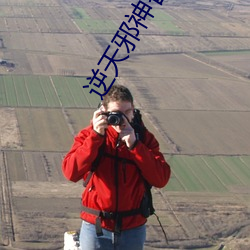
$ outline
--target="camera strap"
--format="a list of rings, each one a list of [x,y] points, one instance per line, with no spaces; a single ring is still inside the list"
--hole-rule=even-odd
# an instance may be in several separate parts
[[[92,164],[91,169],[88,174],[86,178],[83,182],[83,186],[86,187],[90,180],[93,174],[96,170],[104,153],[105,145],[105,139],[104,137],[104,141],[101,146],[100,146],[98,150],[98,154],[93,163]]]

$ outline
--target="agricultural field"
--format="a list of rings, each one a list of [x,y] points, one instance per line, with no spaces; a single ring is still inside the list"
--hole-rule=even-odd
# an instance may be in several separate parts
[[[100,57],[100,50],[97,43],[91,34],[85,35],[77,34],[73,40],[70,34],[35,33],[21,33],[21,34],[13,32],[5,35],[4,43],[9,49],[3,54],[16,64],[16,67],[12,74],[22,74],[26,75],[30,74],[43,75],[67,75],[71,76],[78,75],[86,75],[90,74],[92,68],[96,68],[96,65]]]
[[[193,31],[199,34],[211,36],[225,36],[229,35],[233,37],[236,36],[248,37],[249,29],[248,25],[244,24],[240,25],[240,18],[235,18],[233,11],[229,13],[222,11],[219,14],[220,8],[212,12],[204,10],[199,10],[193,11],[193,9],[184,8],[179,11],[174,11],[176,10],[166,8],[165,11],[169,13],[176,22],[176,23],[182,30],[191,32]]]
[[[169,138],[174,138],[174,141],[176,152],[184,154],[202,154],[215,155],[219,154],[226,155],[242,155],[240,154],[248,155],[250,146],[249,141],[244,139],[248,137],[249,132],[250,116],[249,112],[239,112],[231,111],[226,112],[222,111],[180,111],[150,110],[150,114],[154,117],[155,122],[161,127],[161,131]],[[195,130],[195,134],[191,131]]]
[[[250,57],[250,51],[248,50],[244,51],[231,51],[215,52],[205,53],[205,55],[213,60],[215,60],[220,63],[228,65],[236,69],[244,71],[248,74],[249,74],[250,70],[250,66],[248,62]]]
[[[172,177],[170,183],[166,189],[170,191],[204,192],[217,192],[221,193],[230,192],[237,192],[237,190],[244,190],[249,191],[248,185],[250,174],[249,156],[212,156],[202,155],[200,156],[176,156],[170,157],[166,156],[171,165],[175,167],[172,168]]]
[[[248,139],[250,132],[250,99],[249,62],[250,56],[249,20],[250,7],[248,2],[235,0],[232,5],[225,1],[178,1],[172,0],[160,5],[151,1],[153,8],[151,12],[155,17],[142,22],[147,28],[140,28],[139,42],[127,37],[136,46],[134,51],[130,51],[128,60],[117,63],[119,71],[117,82],[128,86],[134,95],[136,107],[141,109],[145,125],[157,137],[161,150],[172,169],[171,181],[164,189],[152,189],[156,211],[167,234],[169,245],[165,242],[164,237],[156,217],[150,217],[147,226],[148,231],[145,250],[163,249],[240,250],[249,249],[250,243],[249,197],[250,187],[250,143]],[[63,248],[63,233],[68,230],[78,230],[80,226],[79,212],[82,183],[71,183],[64,178],[61,169],[62,159],[71,146],[75,135],[90,122],[93,113],[101,98],[90,91],[92,86],[85,88],[90,82],[85,78],[91,76],[91,69],[98,69],[97,63],[108,45],[112,46],[109,57],[118,45],[110,42],[122,23],[132,12],[132,6],[126,1],[48,0],[0,0],[0,59],[13,63],[16,67],[12,69],[0,64],[0,249],[50,250]],[[128,56],[127,48],[123,45],[119,49],[119,59]],[[111,82],[114,76],[114,66],[107,71],[107,82]]]
[[[96,107],[100,101],[98,95],[89,94],[89,91],[83,88],[84,85],[88,85],[89,81],[84,77],[43,76],[28,76],[30,75],[23,76],[12,75],[8,76],[4,76],[0,78],[0,105],[10,107],[79,107],[92,107],[92,108]]]
[[[90,69],[95,67],[103,51],[109,43],[123,21],[126,21],[125,15],[131,13],[131,7],[116,8],[116,4],[111,2],[105,6],[101,2],[95,3],[87,3],[82,6],[78,0],[74,5],[65,1],[60,5],[55,1],[39,2],[20,2],[14,9],[10,5],[1,3],[0,30],[4,35],[3,43],[6,48],[3,55],[16,63],[16,68],[13,73],[18,74],[71,75],[87,75]],[[189,9],[177,9],[164,6],[160,8],[153,8],[152,13],[155,17],[145,21],[146,29],[140,29],[140,42],[136,43],[134,54],[157,53],[177,53],[189,51],[212,51],[220,49],[237,50],[247,49],[249,45],[249,27],[241,22],[239,17],[236,18],[233,11],[228,17],[223,12],[198,10],[194,12]],[[106,41],[104,48],[100,43],[100,36]],[[230,19],[231,27],[224,27]],[[73,34],[76,39],[71,39]]]

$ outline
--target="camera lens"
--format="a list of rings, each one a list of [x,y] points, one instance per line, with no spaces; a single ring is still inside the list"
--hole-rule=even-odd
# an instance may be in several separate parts
[[[108,123],[111,125],[120,125],[121,121],[121,119],[118,115],[114,114],[113,115],[111,114],[108,118]]]
[[[107,116],[108,124],[111,125],[121,125],[123,121],[123,113],[119,111],[115,111],[113,112],[109,112]]]

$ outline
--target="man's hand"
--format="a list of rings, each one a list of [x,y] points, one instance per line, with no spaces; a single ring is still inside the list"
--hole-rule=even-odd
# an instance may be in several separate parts
[[[105,135],[105,130],[107,129],[108,125],[107,120],[107,116],[105,115],[100,114],[103,112],[102,108],[98,109],[98,110],[94,112],[93,117],[93,128],[98,134]]]
[[[126,117],[123,116],[124,123],[119,127],[121,127],[121,131],[119,135],[119,138],[126,143],[126,145],[129,149],[133,147],[136,142],[136,138],[135,133],[133,128],[128,121]]]

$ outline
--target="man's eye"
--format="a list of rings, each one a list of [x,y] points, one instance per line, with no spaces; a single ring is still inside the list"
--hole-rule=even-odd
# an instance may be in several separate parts
[[[129,110],[125,112],[126,115],[131,114],[132,110]]]

